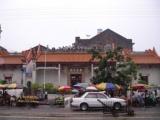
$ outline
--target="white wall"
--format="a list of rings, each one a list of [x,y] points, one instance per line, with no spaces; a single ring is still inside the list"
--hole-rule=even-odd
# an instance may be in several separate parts
[[[7,69],[3,70],[5,69],[0,69],[0,79],[4,80],[4,74],[12,74],[12,82],[16,82],[17,84],[21,84],[22,76],[21,68],[17,68],[15,69]]]
[[[142,73],[142,75],[146,75],[148,76],[149,84],[151,84],[160,85],[160,68],[156,66],[149,67],[147,66],[141,66],[138,71],[138,75],[140,73]],[[46,70],[46,83],[49,82],[47,83],[52,83],[56,85],[59,85],[58,76],[58,70]],[[91,72],[90,67],[85,67],[84,71],[83,72],[83,82],[90,82],[91,76]],[[67,75],[68,75],[67,71],[63,70],[61,70],[61,74],[60,85],[67,85]],[[36,82],[38,82],[42,84],[43,84],[44,78],[44,70],[37,70],[37,77]],[[134,81],[132,82],[136,82],[138,81]]]
[[[52,83],[56,85],[59,85],[58,74],[58,70],[46,70],[45,72],[46,74],[46,78],[45,76],[46,80],[45,78],[46,83]],[[37,73],[36,82],[43,84],[44,82],[44,70],[37,70]],[[61,77],[60,81],[60,85],[67,85],[67,74],[63,71],[61,71],[61,76],[59,77]]]
[[[144,66],[142,67],[140,67],[138,71],[138,73],[142,73],[142,75],[144,75],[148,76],[149,85],[150,84],[160,85],[160,68],[156,66],[150,66],[152,67]]]
[[[91,75],[91,68],[90,67],[86,67],[84,73],[84,82],[90,83]]]

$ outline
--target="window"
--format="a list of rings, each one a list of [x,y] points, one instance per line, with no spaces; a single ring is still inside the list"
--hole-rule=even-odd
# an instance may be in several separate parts
[[[106,96],[102,94],[98,93],[97,96],[98,98],[102,98],[106,99]]]
[[[142,76],[142,80],[147,84],[148,84],[148,76]]]
[[[84,98],[97,98],[96,94],[94,93],[90,93]]]

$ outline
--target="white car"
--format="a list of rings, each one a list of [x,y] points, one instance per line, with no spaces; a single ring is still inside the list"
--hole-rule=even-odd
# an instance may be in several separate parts
[[[117,98],[111,98],[106,95],[106,94],[99,92],[88,92],[84,93],[81,97],[73,98],[71,100],[71,101],[70,105],[72,109],[77,108],[83,111],[89,110],[87,109],[89,108],[95,108],[104,107],[98,100],[102,101],[105,105],[109,107],[113,107],[114,109],[119,110],[123,107],[125,107],[127,104],[126,100]]]

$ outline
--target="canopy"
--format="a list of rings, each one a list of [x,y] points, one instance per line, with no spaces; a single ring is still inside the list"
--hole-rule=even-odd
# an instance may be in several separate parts
[[[1,89],[6,88],[6,84],[0,84],[0,87]]]
[[[17,86],[17,84],[15,83],[11,84],[8,84],[7,88],[11,89],[12,88],[16,88]]]
[[[3,89],[10,89],[21,88],[23,87],[19,85],[19,86],[15,83],[11,83],[13,84],[0,84],[0,88]]]

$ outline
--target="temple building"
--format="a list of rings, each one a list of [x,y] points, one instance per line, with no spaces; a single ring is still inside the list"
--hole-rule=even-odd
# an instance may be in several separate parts
[[[50,49],[41,45],[36,46],[30,49],[23,51],[20,53],[13,54],[9,53],[4,49],[0,49],[0,79],[4,79],[10,82],[16,82],[20,84],[26,85],[27,81],[31,81],[33,83],[37,82],[42,84],[45,83],[52,83],[56,85],[73,85],[79,82],[90,82],[90,80],[94,75],[94,70],[97,66],[97,61],[91,61],[92,55],[87,52],[89,49],[93,48],[103,52],[107,50],[113,49],[117,47],[122,47],[126,52],[127,50],[129,55],[132,59],[138,66],[138,74],[141,74],[145,81],[150,84],[160,85],[160,58],[156,52],[155,48],[140,52],[133,51],[133,43],[131,39],[127,39],[111,30],[107,29],[108,30],[102,31],[95,36],[90,39],[81,39],[76,37],[76,40],[72,47],[65,47],[57,49]]]
[[[22,81],[23,83],[22,78],[22,64],[21,60],[22,56],[21,53],[9,53],[5,48],[1,47],[0,48],[0,79],[2,80],[6,80],[7,83],[17,82],[19,84],[23,84]]]

